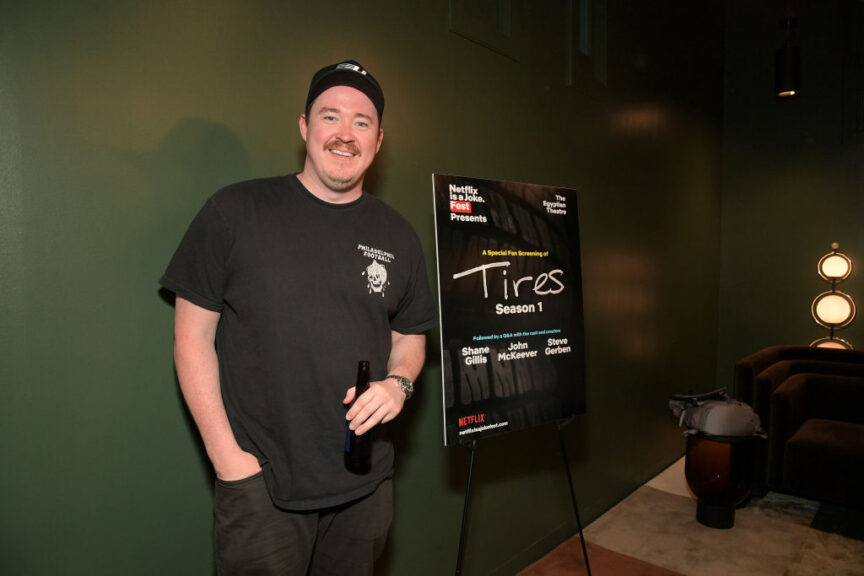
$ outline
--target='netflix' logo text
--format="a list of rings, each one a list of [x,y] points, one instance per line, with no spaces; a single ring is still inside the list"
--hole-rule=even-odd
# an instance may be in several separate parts
[[[459,418],[459,427],[481,423],[484,423],[486,414],[484,413],[480,413]]]

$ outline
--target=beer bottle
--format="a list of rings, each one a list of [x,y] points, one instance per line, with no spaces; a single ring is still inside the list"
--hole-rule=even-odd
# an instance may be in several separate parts
[[[344,459],[346,468],[355,474],[367,474],[371,468],[371,450],[372,446],[371,431],[359,436],[348,427],[349,422],[346,422],[345,454]],[[369,388],[370,376],[369,362],[364,360],[359,362],[355,390],[354,402]]]

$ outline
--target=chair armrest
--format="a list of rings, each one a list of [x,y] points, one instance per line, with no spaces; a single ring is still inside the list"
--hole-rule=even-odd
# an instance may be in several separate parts
[[[864,423],[864,416],[861,409],[864,404],[864,377],[806,372],[791,375],[777,387],[771,395],[770,402],[771,415],[769,428],[768,481],[770,486],[779,486],[782,482],[783,466],[785,447],[789,440],[808,419],[816,418],[856,423]]]
[[[803,373],[790,376],[775,389],[770,398],[770,424],[768,428],[768,480],[769,486],[779,486],[782,480],[784,451],[788,441],[809,417],[810,402],[808,400],[808,380],[811,374]]]
[[[793,345],[775,345],[763,349],[747,356],[737,362],[734,369],[733,384],[733,390],[734,398],[746,402],[756,409],[757,399],[757,394],[755,381],[760,374],[774,364],[786,360],[811,360],[823,362],[835,362],[857,364],[864,364],[864,351],[856,350],[842,350]]]
[[[764,427],[769,428],[771,420],[771,410],[770,406],[773,392],[789,378],[796,374],[810,374],[814,376],[820,376],[825,375],[830,381],[839,376],[849,376],[857,378],[864,378],[864,363],[825,361],[827,360],[795,359],[778,361],[760,373],[756,378],[754,385],[755,398],[753,407],[762,420]]]

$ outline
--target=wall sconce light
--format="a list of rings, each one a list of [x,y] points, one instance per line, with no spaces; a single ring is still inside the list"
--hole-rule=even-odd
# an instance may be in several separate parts
[[[832,251],[821,258],[818,263],[818,273],[825,280],[831,283],[831,290],[824,292],[816,297],[811,304],[811,313],[815,321],[820,325],[829,329],[829,336],[818,339],[811,343],[811,347],[838,348],[853,349],[852,345],[847,341],[834,335],[834,331],[848,326],[854,319],[856,315],[856,308],[853,299],[847,294],[836,289],[836,285],[847,278],[852,272],[852,262],[850,258],[839,251],[839,244],[835,242],[832,246]]]
[[[798,96],[800,89],[799,75],[800,69],[800,52],[799,47],[793,44],[793,31],[797,24],[797,18],[788,15],[781,20],[781,27],[784,33],[784,46],[776,51],[775,70],[775,87],[777,99],[786,99]]]

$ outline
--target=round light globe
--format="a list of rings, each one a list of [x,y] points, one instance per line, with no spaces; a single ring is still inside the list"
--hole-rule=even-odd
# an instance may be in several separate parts
[[[831,281],[838,281],[847,278],[851,272],[851,260],[843,254],[837,253],[833,253],[825,256],[819,261],[819,274],[825,279]]]
[[[812,304],[812,313],[815,320],[824,327],[833,328],[839,328],[848,325],[854,319],[855,313],[855,306],[850,296],[840,292],[825,292],[817,297]]]

